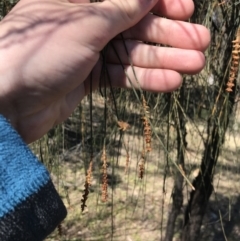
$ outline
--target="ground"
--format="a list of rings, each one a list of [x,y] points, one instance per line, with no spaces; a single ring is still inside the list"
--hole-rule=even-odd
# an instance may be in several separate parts
[[[122,138],[129,151],[130,159],[128,170],[126,172],[126,149],[123,144],[119,145],[117,141],[113,141],[106,147],[108,159],[108,202],[101,202],[101,150],[94,150],[93,167],[93,178],[87,202],[87,207],[82,213],[81,202],[85,180],[84,160],[89,157],[89,146],[77,145],[70,150],[64,150],[63,154],[59,155],[59,169],[52,172],[53,180],[68,209],[68,216],[62,224],[62,237],[57,230],[46,241],[56,241],[61,240],[70,241],[88,241],[92,240],[103,241],[107,240],[122,241],[141,241],[145,240],[156,241],[163,240],[168,216],[171,206],[171,196],[173,185],[173,178],[176,171],[174,165],[170,163],[170,167],[165,176],[165,158],[164,149],[155,137],[152,141],[152,150],[146,157],[145,173],[143,179],[139,179],[139,162],[141,158],[143,138],[139,133],[138,126],[131,125],[131,128],[125,131]],[[240,202],[239,189],[239,156],[240,150],[237,146],[240,140],[236,131],[238,127],[238,122],[227,133],[224,147],[221,153],[215,174],[214,185],[214,192],[211,198],[204,220],[200,240],[209,241],[240,240],[240,232],[239,228],[240,218],[240,213],[238,209]],[[186,151],[186,176],[191,182],[197,175],[203,149],[203,143],[198,133],[199,129],[204,136],[204,126],[199,122],[197,126],[189,122],[187,126],[187,137],[188,147]],[[174,241],[178,241],[183,224],[183,214],[191,189],[186,181],[184,187],[184,206],[182,212],[177,221],[174,237]],[[175,139],[174,131],[172,131],[171,144],[174,148]],[[169,157],[174,160],[176,153],[173,149]],[[95,123],[96,127],[102,123],[96,118]],[[119,130],[114,138],[116,140],[120,137]],[[163,126],[160,131],[165,131]]]

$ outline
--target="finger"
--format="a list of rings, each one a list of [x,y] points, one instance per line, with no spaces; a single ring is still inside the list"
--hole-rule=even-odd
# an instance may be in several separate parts
[[[90,3],[90,0],[67,0],[67,2],[74,3],[80,3],[78,4],[86,3]]]
[[[185,20],[189,18],[190,18],[193,13],[194,9],[194,4],[192,0],[159,0],[152,10],[152,12],[153,12],[162,16],[177,20]]]
[[[109,71],[109,74],[112,85],[116,87],[129,88],[140,88],[147,91],[156,92],[169,92],[174,90],[180,86],[182,82],[182,78],[180,74],[175,71],[170,70],[156,69],[148,69],[137,67],[133,67],[137,77],[136,79],[133,71],[131,66],[127,66],[125,69],[126,74],[122,71],[121,66],[117,65],[112,65]]]
[[[121,1],[117,0],[113,0],[111,1],[106,1],[94,4],[95,3],[87,4],[80,4],[75,6],[80,7],[81,13],[81,17],[79,23],[82,29],[87,28],[89,34],[82,36],[81,34],[81,38],[85,40],[86,45],[90,47],[95,51],[99,51],[114,37],[121,32],[129,28],[134,25],[149,12],[151,8],[155,5],[158,0],[130,0],[132,1],[124,0]],[[84,16],[85,21],[82,20]]]
[[[188,22],[179,21],[175,21],[159,17],[149,14],[136,25],[123,33],[124,38],[136,39],[143,41],[163,44],[172,46],[177,48],[192,49],[203,51],[207,48],[210,42],[210,33],[208,29],[201,25],[188,23]]]
[[[185,20],[189,18],[193,13],[194,9],[194,4],[192,0],[159,0],[155,6],[153,7],[151,11],[162,16],[164,16],[173,19],[181,20]],[[69,0],[69,2],[76,3],[90,3],[90,0]]]
[[[107,61],[114,64],[119,64],[119,58],[124,65],[130,65],[129,56],[133,65],[144,68],[154,68],[169,69],[188,74],[193,74],[197,73],[202,70],[205,64],[205,58],[202,52],[193,50],[187,50],[174,48],[154,46],[145,44],[130,40],[125,41],[125,45],[121,40],[116,40],[108,47],[107,52]]]
[[[90,0],[67,0],[67,2],[74,3],[78,4],[76,3],[80,4],[85,3],[90,3]]]
[[[124,71],[121,65],[108,64],[107,66],[109,79],[113,87],[130,88],[134,87],[134,88],[138,89],[140,88],[147,91],[156,92],[169,92],[174,90],[178,88],[182,83],[182,79],[181,75],[177,72],[172,70],[156,69],[149,69],[137,67],[133,66],[137,77],[137,81],[136,79],[131,66],[125,66]],[[96,89],[99,85],[99,78],[101,71],[101,65],[99,62],[95,67],[92,74],[91,78],[89,77],[85,83],[85,90],[88,95],[90,88],[90,80],[92,77],[93,83],[93,89]]]

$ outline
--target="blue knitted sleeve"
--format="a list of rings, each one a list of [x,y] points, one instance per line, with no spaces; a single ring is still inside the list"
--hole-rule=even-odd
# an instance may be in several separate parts
[[[66,209],[61,200],[52,183],[48,172],[44,166],[40,163],[20,137],[4,117],[0,115],[0,241],[42,241],[48,234],[52,232],[55,228],[66,216]]]

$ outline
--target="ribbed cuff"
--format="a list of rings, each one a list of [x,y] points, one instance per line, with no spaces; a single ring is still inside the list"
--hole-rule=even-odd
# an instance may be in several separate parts
[[[12,212],[8,213],[1,218],[0,219],[0,241],[41,241],[47,237],[57,226],[66,216],[67,212],[63,203],[55,189],[51,181],[50,181],[41,188],[38,192],[31,195],[24,201],[20,203],[16,206]]]
[[[0,115],[0,241],[41,241],[56,228],[57,225],[66,217],[67,211],[62,201],[52,183],[48,172],[44,166],[38,160],[21,138],[4,117]]]

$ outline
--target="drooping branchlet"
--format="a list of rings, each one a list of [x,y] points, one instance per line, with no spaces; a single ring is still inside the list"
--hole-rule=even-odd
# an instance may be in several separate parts
[[[145,170],[145,154],[144,149],[141,154],[141,158],[139,162],[139,178],[143,179]]]
[[[232,92],[233,91],[232,89],[235,85],[235,81],[237,76],[239,67],[239,63],[240,43],[240,27],[237,31],[236,39],[232,41],[233,45],[232,56],[232,60],[230,70],[229,77],[228,81],[226,85],[227,85],[226,91],[228,92]]]
[[[142,95],[142,99],[143,103],[144,114],[142,118],[143,122],[143,132],[145,140],[146,147],[146,151],[149,152],[152,150],[151,145],[151,137],[152,133],[151,128],[149,121],[149,106],[148,106],[146,101],[144,95]]]
[[[108,184],[107,167],[107,158],[105,145],[104,144],[103,150],[102,157],[101,155],[102,167],[102,173],[103,171],[102,178],[102,200],[103,202],[107,202],[108,194]]]
[[[89,190],[90,187],[92,182],[92,171],[93,163],[92,158],[89,164],[89,168],[88,168],[85,182],[84,186],[84,190],[83,195],[81,201],[82,205],[81,203],[81,209],[83,213],[84,210],[86,206],[87,208],[86,202],[88,198]]]

